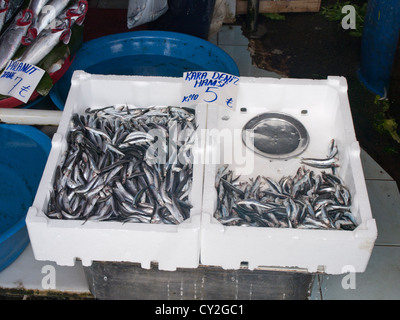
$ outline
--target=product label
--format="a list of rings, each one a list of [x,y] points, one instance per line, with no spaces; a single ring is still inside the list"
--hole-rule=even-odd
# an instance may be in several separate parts
[[[0,76],[0,94],[12,96],[21,101],[25,103],[28,101],[45,72],[44,70],[30,64],[18,61],[10,60],[6,67]]]
[[[236,109],[237,90],[240,78],[237,76],[221,72],[207,71],[192,71],[183,73],[183,81],[181,106],[190,106],[194,104],[203,103],[216,104],[234,110]]]

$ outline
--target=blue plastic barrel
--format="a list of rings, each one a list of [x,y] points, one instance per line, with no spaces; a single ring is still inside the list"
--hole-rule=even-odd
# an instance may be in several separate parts
[[[168,11],[152,24],[149,25],[151,29],[154,27],[158,30],[177,32],[190,35],[207,40],[208,37],[216,0],[197,0],[193,1],[183,0],[168,0]]]
[[[390,84],[390,79],[398,40],[400,32],[400,0],[369,0],[366,13],[363,32],[361,48],[361,59],[359,73],[360,80],[370,91],[382,97],[388,89]]]
[[[0,124],[0,272],[13,262],[22,252],[29,243],[29,238],[25,222],[26,215],[27,211],[32,204],[44,169],[51,146],[51,141],[49,137],[36,128],[29,126]]]

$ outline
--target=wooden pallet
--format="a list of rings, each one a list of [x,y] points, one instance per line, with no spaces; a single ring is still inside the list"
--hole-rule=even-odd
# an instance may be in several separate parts
[[[237,270],[225,270],[219,267],[201,265],[196,269],[179,268],[175,271],[167,271],[159,270],[155,264],[149,269],[142,269],[139,263],[117,262],[104,262],[94,261],[90,267],[83,267],[85,275],[90,291],[95,298],[101,300],[216,300],[276,300],[280,299],[295,300],[305,300],[309,299],[316,274],[309,273],[293,269],[275,269],[266,270],[260,269],[250,270],[245,267]]]
[[[319,12],[321,4],[321,0],[280,0],[276,1],[268,0],[260,0],[259,13],[278,13],[301,12]],[[237,0],[236,5],[236,14],[247,14],[247,0]]]

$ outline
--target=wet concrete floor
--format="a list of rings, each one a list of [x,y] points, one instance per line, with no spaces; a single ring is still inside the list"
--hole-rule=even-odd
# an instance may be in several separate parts
[[[348,93],[356,135],[361,147],[393,177],[399,186],[400,178],[400,145],[386,132],[379,132],[375,125],[382,115],[395,118],[397,123],[399,123],[400,106],[399,101],[392,101],[389,111],[383,112],[382,105],[374,103],[376,95],[368,90],[359,80],[357,73],[360,64],[361,44],[361,37],[354,37],[341,27],[340,22],[329,21],[319,13],[288,13],[283,15],[285,20],[271,20],[260,13],[258,23],[258,37],[252,38],[246,30],[246,17],[239,17],[238,23],[242,24],[242,30],[249,38],[249,48],[253,62],[257,67],[280,74],[282,77],[323,79],[330,75],[345,76],[348,83]],[[325,6],[335,3],[337,0],[322,0],[321,6]],[[393,84],[390,89],[394,97],[395,86]],[[351,1],[361,5],[366,1]]]

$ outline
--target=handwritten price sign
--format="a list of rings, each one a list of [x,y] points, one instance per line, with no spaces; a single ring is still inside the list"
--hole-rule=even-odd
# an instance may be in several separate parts
[[[209,103],[221,105],[233,110],[236,110],[236,104],[237,90],[240,78],[233,75],[221,72],[192,71],[183,73],[183,82],[181,106],[190,106],[199,103]]]
[[[10,60],[6,67],[0,76],[0,94],[12,96],[21,101],[25,103],[28,101],[45,72],[45,71],[33,65],[23,62]]]

